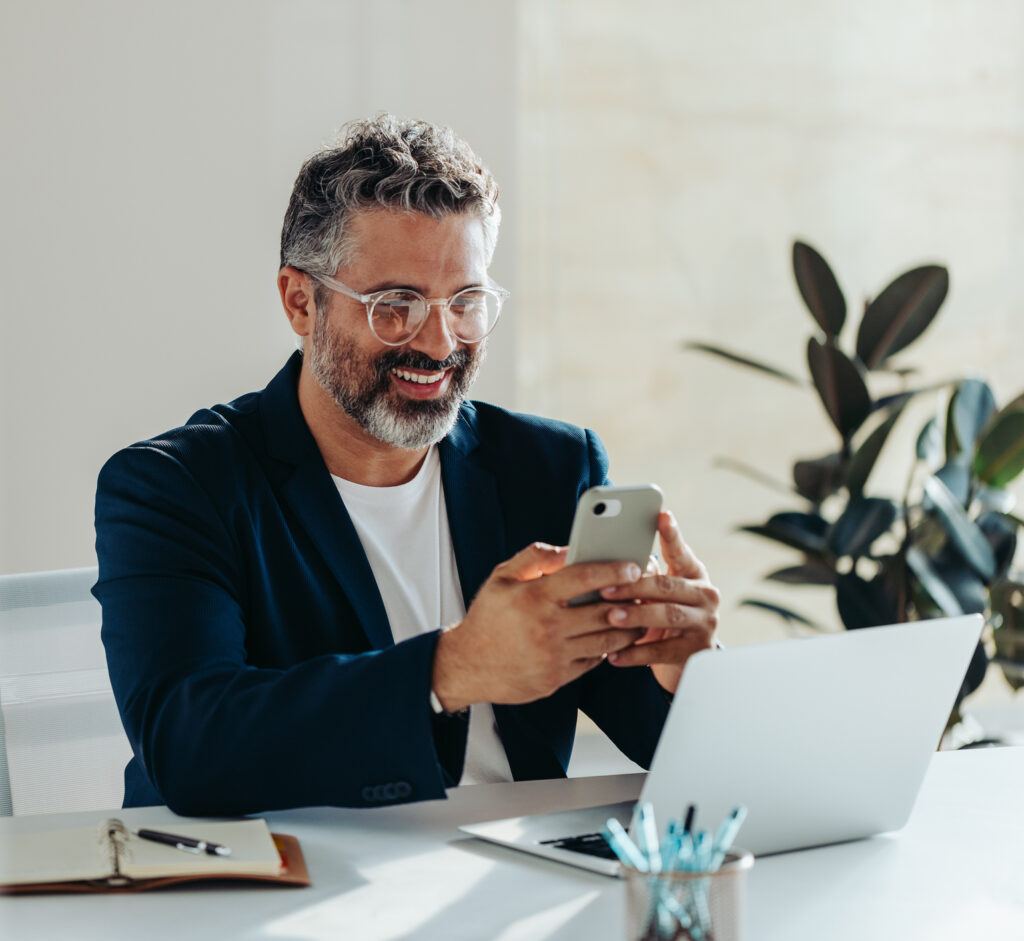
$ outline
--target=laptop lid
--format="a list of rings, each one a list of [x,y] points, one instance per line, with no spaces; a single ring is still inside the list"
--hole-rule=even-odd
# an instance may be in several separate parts
[[[784,642],[703,652],[689,659],[640,798],[651,802],[659,819],[680,816],[688,802],[698,805],[705,827],[715,824],[739,803],[749,809],[740,840],[744,847],[761,854],[852,839],[899,828],[907,821],[932,754],[936,751],[984,622],[979,614],[822,635]]]

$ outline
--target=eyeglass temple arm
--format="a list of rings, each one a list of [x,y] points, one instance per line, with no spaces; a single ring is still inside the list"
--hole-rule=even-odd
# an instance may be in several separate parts
[[[341,282],[325,275],[309,274],[313,279],[323,284],[340,293],[365,304],[371,300],[371,295],[366,295],[360,294]]]

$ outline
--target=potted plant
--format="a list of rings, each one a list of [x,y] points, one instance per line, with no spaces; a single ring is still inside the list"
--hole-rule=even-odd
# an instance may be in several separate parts
[[[985,614],[987,626],[971,664],[951,722],[959,716],[959,701],[980,685],[990,658],[996,661],[1015,690],[1024,684],[1024,573],[1013,566],[1023,520],[1014,513],[1014,497],[1006,488],[1024,468],[1024,393],[999,409],[988,383],[974,376],[912,387],[915,371],[896,359],[931,325],[948,295],[948,269],[931,263],[906,271],[866,304],[851,345],[840,343],[844,328],[851,332],[844,295],[828,263],[811,245],[796,241],[791,255],[796,284],[815,325],[806,350],[809,380],[716,345],[692,342],[685,346],[815,391],[836,433],[820,454],[794,460],[791,491],[801,505],[740,529],[791,547],[799,554],[794,564],[767,574],[769,580],[790,585],[828,586],[834,591],[839,618],[846,629],[973,612]],[[899,494],[877,492],[870,479],[878,457],[910,401],[926,394],[935,400],[936,412],[917,433],[914,451],[906,456],[906,483]],[[743,601],[793,621],[818,626],[790,608],[757,599]]]

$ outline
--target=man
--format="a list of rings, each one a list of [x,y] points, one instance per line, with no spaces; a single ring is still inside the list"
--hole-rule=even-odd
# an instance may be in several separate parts
[[[564,565],[566,542],[577,498],[589,486],[606,482],[607,458],[597,436],[574,427],[465,401],[506,294],[487,278],[500,220],[495,182],[472,151],[447,129],[383,116],[348,127],[342,142],[311,157],[300,171],[285,218],[278,285],[285,313],[304,346],[263,391],[196,413],[185,426],[117,453],[100,473],[96,511],[100,601],[111,682],[135,756],[126,768],[125,805],[166,804],[183,814],[233,814],[307,805],[361,806],[440,797],[456,783],[564,776],[580,707],[634,760],[648,765],[686,657],[712,643],[719,597],[666,512],[658,522],[667,575],[645,575],[628,563]],[[568,599],[597,588],[606,600],[584,608],[565,606]]]

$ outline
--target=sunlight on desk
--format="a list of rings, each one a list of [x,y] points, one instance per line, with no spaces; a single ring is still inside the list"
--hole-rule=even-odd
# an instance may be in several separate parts
[[[445,848],[356,869],[361,884],[270,922],[260,936],[295,941],[333,937],[371,937],[385,941],[424,937],[471,938],[492,938],[498,941],[537,941],[557,934],[595,900],[606,885],[599,883],[591,890],[580,891],[579,879],[544,878],[525,859],[522,871],[452,844]]]
[[[373,930],[374,938],[389,939],[413,935],[432,919],[473,892],[475,887],[488,876],[497,864],[466,855],[447,847],[366,867],[355,867],[366,883],[267,924],[266,936],[293,939],[325,936],[332,929],[350,928],[353,912],[374,913],[372,918],[362,922],[361,927]]]
[[[595,890],[521,919],[496,937],[494,941],[542,941],[570,923],[578,914],[600,895],[599,891]]]

